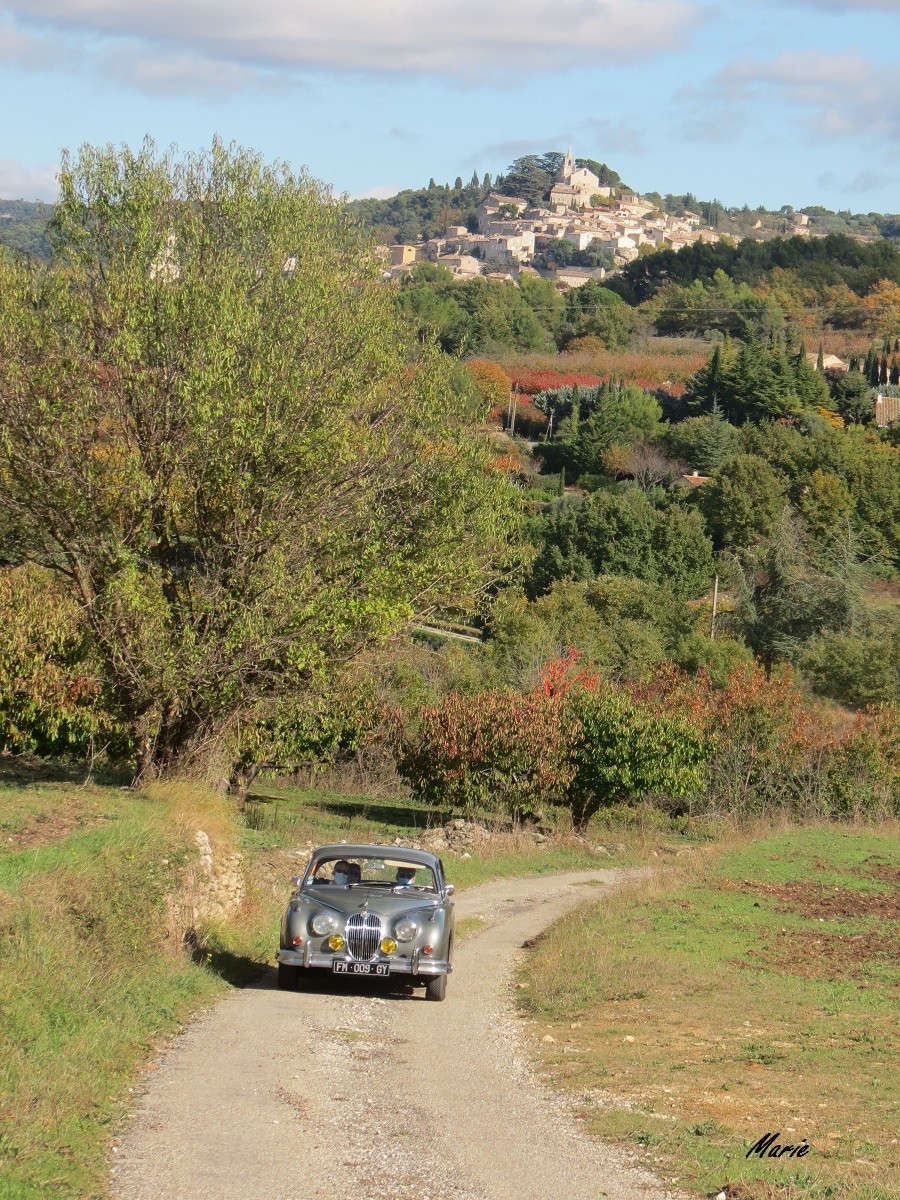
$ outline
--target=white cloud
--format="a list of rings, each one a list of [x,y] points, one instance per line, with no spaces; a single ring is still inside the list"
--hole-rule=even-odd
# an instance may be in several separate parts
[[[48,25],[62,35],[81,34],[142,39],[170,49],[246,66],[288,70],[325,68],[357,72],[435,74],[467,82],[492,82],[525,71],[549,71],[573,66],[640,59],[678,49],[707,12],[696,0],[492,0],[451,0],[425,6],[418,0],[334,0],[326,4],[285,0],[158,0],[153,4],[134,4],[132,0],[11,0],[5,7],[21,21]]]
[[[193,95],[213,100],[244,91],[281,91],[302,86],[299,82],[288,79],[283,73],[256,69],[239,64],[214,60],[192,53],[167,53],[161,50],[154,53],[137,41],[107,47],[98,64],[103,75],[121,84],[152,95]]]
[[[55,201],[58,197],[58,164],[33,167],[11,158],[0,158],[0,199],[21,199]]]
[[[876,65],[853,49],[835,55],[812,50],[785,53],[768,62],[747,58],[733,63],[717,77],[716,84],[724,94],[736,96],[756,88],[775,90],[781,100],[807,113],[806,122],[812,130],[827,139],[853,138],[872,135],[900,141],[900,75],[895,68]]]
[[[869,192],[881,191],[890,186],[895,186],[898,181],[898,177],[871,170],[863,170],[850,179],[846,179],[832,171],[826,172],[819,176],[817,181],[820,187],[863,195]]]
[[[393,197],[403,190],[403,185],[376,185],[365,190],[350,197],[351,200],[356,200],[369,198],[378,199],[388,199]]]
[[[578,128],[585,131],[591,139],[591,144],[602,146],[604,155],[613,152],[638,154],[644,151],[644,136],[638,127],[627,121],[616,121],[600,118],[588,118],[578,123]]]
[[[394,140],[407,143],[414,143],[422,140],[422,134],[402,125],[396,124],[387,131],[387,136]]]
[[[900,0],[788,0],[788,2],[796,6],[816,8],[828,11],[855,13],[862,9],[887,12],[900,12]]]
[[[33,70],[49,69],[63,62],[64,52],[57,38],[48,37],[23,29],[10,20],[0,18],[0,63],[7,63]]]
[[[720,142],[732,139],[748,124],[748,107],[753,98],[774,96],[780,104],[794,110],[807,129],[824,141],[848,139],[883,139],[900,142],[900,75],[895,68],[868,61],[857,49],[834,53],[813,50],[786,52],[768,61],[747,56],[730,63],[704,87],[681,89],[675,97],[683,112],[682,131],[691,140]]]
[[[678,89],[674,96],[675,110],[681,114],[679,125],[681,134],[689,141],[710,144],[723,144],[733,140],[744,128],[745,120],[743,109],[736,101],[736,89],[730,89],[717,80],[700,88],[690,85]]]

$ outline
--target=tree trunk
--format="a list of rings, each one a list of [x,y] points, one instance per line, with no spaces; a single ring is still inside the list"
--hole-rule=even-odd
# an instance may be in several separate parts
[[[236,798],[238,802],[238,808],[240,812],[244,811],[249,790],[252,784],[265,764],[261,762],[239,765],[233,768],[228,785],[227,794]]]

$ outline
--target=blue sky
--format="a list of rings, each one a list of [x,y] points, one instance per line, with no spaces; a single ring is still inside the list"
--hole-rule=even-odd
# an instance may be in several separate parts
[[[634,189],[693,193],[727,203],[898,212],[900,203],[900,0],[489,0],[159,0],[141,7],[132,0],[0,0],[0,197],[52,198],[58,151],[86,142],[138,144],[148,132],[161,144],[200,149],[217,134],[309,170],[340,193],[390,195],[399,189],[502,170],[518,154],[565,148],[609,163]]]

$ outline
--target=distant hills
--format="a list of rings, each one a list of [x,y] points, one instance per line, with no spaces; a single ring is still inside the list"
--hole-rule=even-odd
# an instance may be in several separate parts
[[[449,225],[467,225],[474,230],[476,209],[490,190],[522,195],[525,184],[533,201],[553,178],[561,153],[548,152],[516,159],[501,177],[474,174],[467,184],[459,177],[452,183],[438,184],[432,178],[426,187],[402,190],[386,200],[369,198],[352,201],[348,206],[381,242],[410,244],[439,235]],[[747,237],[762,241],[790,234],[796,209],[788,204],[777,210],[746,206],[727,208],[717,199],[703,200],[691,193],[680,194],[647,192],[643,195],[665,213],[696,212],[711,229],[737,240]],[[51,205],[19,199],[0,201],[0,244],[45,260],[51,254],[45,230],[53,210]],[[809,231],[814,235],[843,234],[862,239],[900,239],[900,214],[836,212],[815,204],[799,210],[807,215]],[[576,164],[588,167],[619,192],[629,190],[613,169],[590,158],[577,158]]]
[[[489,174],[480,179],[476,172],[467,185],[458,177],[452,186],[430,180],[426,188],[403,190],[393,197],[382,199],[362,199],[351,202],[350,207],[382,241],[408,244],[434,237],[449,225],[465,224],[474,230],[476,209],[490,190],[527,199],[530,204],[545,202],[564,156],[553,150],[540,155],[529,155],[514,160],[505,173],[492,180]],[[708,227],[737,240],[747,237],[762,240],[791,235],[796,211],[790,204],[774,210],[746,205],[728,208],[717,199],[702,200],[692,193],[677,194],[652,191],[641,194],[662,212],[678,216],[687,211],[697,213]],[[845,234],[857,238],[900,238],[900,214],[835,212],[814,204],[799,210],[806,214],[811,235]],[[575,158],[576,167],[587,167],[604,184],[620,194],[631,191],[614,169],[591,158]]]
[[[0,200],[0,243],[18,251],[46,260],[50,258],[50,249],[46,234],[46,228],[53,211],[52,206],[39,202],[20,200]]]

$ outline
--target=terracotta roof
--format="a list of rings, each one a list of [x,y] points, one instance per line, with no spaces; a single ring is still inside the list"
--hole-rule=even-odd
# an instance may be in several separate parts
[[[885,427],[900,420],[900,396],[885,396],[879,393],[875,401],[875,422],[878,427]]]

